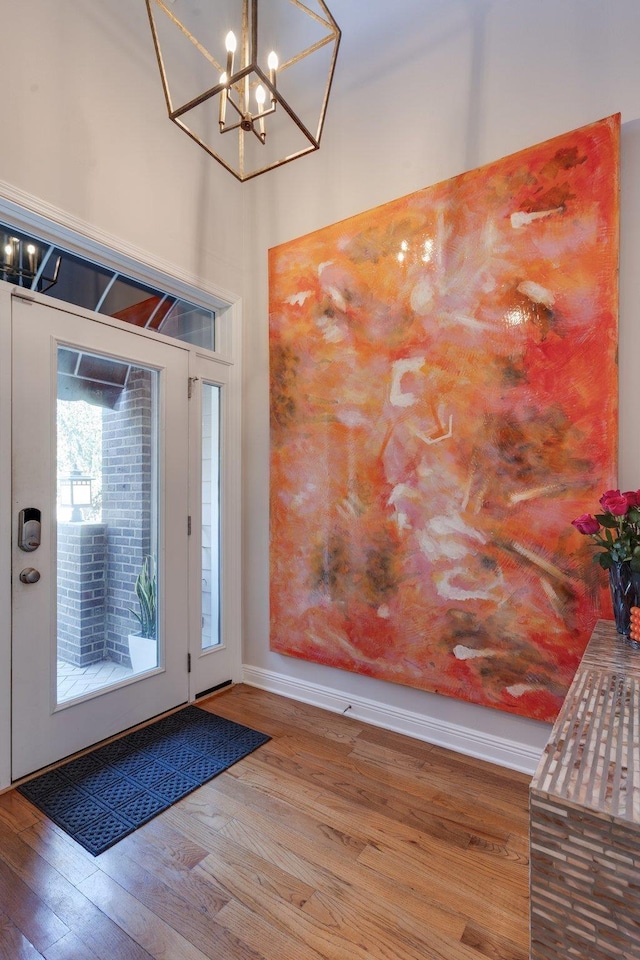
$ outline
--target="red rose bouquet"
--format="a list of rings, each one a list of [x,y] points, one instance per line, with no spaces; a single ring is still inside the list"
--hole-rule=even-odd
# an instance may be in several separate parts
[[[640,572],[640,490],[621,493],[621,490],[609,490],[604,493],[599,502],[603,512],[594,516],[586,513],[571,522],[581,534],[590,536],[596,546],[602,550],[593,558],[605,570],[611,569],[615,562],[629,562],[633,572]]]

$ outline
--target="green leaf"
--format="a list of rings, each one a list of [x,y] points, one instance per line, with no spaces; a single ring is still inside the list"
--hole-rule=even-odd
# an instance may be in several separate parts
[[[601,567],[606,570],[612,568],[614,562],[613,559],[609,553],[601,553],[596,558]]]
[[[616,528],[618,525],[618,519],[613,515],[609,513],[603,514],[595,515],[595,519],[604,527],[612,528]]]
[[[135,584],[135,590],[139,603],[140,611],[131,610],[140,624],[140,632],[143,637],[155,637],[157,629],[156,617],[157,613],[157,590],[154,558],[147,554],[144,559],[143,564]]]

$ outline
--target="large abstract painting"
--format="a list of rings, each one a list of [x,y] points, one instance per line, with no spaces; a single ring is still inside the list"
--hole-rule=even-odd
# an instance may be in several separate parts
[[[544,720],[554,719],[601,608],[608,616],[604,572],[592,563],[588,545],[569,521],[592,508],[603,491],[614,486],[617,448],[617,307],[619,184],[619,116],[613,116],[270,250],[271,476],[271,649],[277,652]]]

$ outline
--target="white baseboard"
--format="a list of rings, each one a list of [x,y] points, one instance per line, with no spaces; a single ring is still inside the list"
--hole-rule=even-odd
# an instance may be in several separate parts
[[[344,713],[347,706],[349,717],[490,762],[531,775],[535,772],[541,753],[540,749],[460,725],[415,713],[374,700],[345,694],[337,690],[245,664],[243,668],[243,682],[252,686],[337,713]]]

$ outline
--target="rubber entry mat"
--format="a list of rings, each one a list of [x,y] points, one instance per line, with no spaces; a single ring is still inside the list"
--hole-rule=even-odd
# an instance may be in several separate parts
[[[188,706],[178,712],[81,756],[18,787],[18,791],[93,855],[98,855],[173,804],[270,740],[269,736],[194,706]]]

